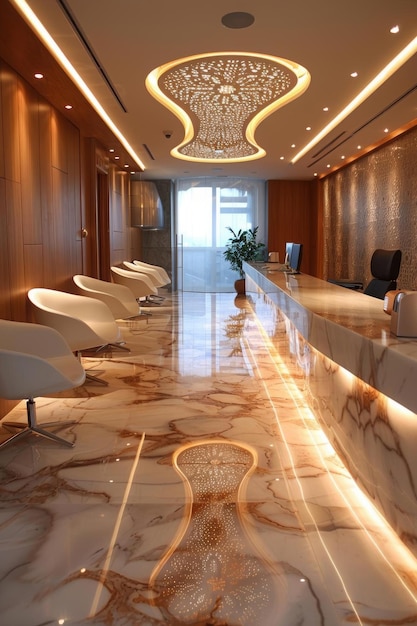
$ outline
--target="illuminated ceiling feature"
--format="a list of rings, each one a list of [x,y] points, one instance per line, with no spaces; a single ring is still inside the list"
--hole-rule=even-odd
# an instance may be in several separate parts
[[[233,162],[254,160],[265,156],[266,152],[255,141],[255,132],[260,123],[273,112],[300,96],[309,86],[311,76],[305,68],[292,61],[267,55],[235,52],[191,56],[168,63],[151,71],[146,80],[146,87],[153,96],[180,119],[185,129],[184,140],[171,151],[172,156],[189,161],[206,162]]]

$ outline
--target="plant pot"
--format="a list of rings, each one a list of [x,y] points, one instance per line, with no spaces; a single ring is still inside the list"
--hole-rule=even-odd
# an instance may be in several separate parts
[[[246,291],[245,290],[245,278],[240,278],[235,281],[234,286],[235,290],[238,295],[245,295]]]

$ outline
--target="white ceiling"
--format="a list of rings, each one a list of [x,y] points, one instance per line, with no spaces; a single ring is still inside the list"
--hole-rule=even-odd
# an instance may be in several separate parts
[[[312,179],[315,173],[321,175],[342,164],[342,154],[347,158],[358,153],[358,145],[365,147],[376,143],[386,136],[385,127],[391,132],[417,117],[417,55],[415,55],[364,103],[294,164],[289,161],[356,96],[417,34],[417,0],[257,0],[211,0],[205,3],[190,0],[27,0],[30,5],[146,166],[144,178],[159,179],[201,176],[234,176],[264,179]],[[312,78],[308,90],[299,98],[271,115],[257,128],[256,141],[268,152],[264,158],[239,164],[196,164],[170,157],[170,150],[183,140],[183,127],[175,116],[152,98],[145,88],[145,79],[149,72],[158,66],[181,57],[217,51],[242,51],[272,55],[295,61],[308,69]],[[248,29],[226,29],[221,22],[222,15],[233,11],[247,11],[254,15],[255,23]],[[88,53],[63,9],[64,4],[69,10],[122,103],[123,108]],[[397,24],[400,28],[399,34],[390,34],[390,28]],[[166,130],[173,131],[169,140],[164,134]],[[358,71],[358,78],[350,78],[353,71]]]

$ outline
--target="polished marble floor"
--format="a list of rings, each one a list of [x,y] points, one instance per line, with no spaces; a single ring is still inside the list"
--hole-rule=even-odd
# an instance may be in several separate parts
[[[288,350],[285,334],[271,339],[258,322],[250,299],[235,299],[233,294],[168,294],[162,305],[148,309],[153,315],[119,323],[130,352],[114,351],[84,357],[85,368],[109,382],[107,387],[92,383],[58,396],[37,399],[39,421],[74,419],[76,423],[59,431],[76,443],[72,450],[33,436],[2,448],[0,456],[0,623],[5,626],[85,625],[106,626],[162,625],[261,626],[417,625],[417,563],[364,498],[334,452],[306,404],[302,377]],[[25,421],[25,403],[21,403],[7,418]]]

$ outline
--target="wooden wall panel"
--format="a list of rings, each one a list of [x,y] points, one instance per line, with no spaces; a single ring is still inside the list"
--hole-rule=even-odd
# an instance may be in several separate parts
[[[68,172],[68,152],[65,137],[67,133],[67,128],[68,124],[67,120],[60,115],[57,110],[51,109],[50,124],[49,135],[51,143],[51,163],[52,167],[64,172]]]
[[[22,213],[24,217],[22,225],[24,244],[38,244],[42,242],[41,202],[40,191],[40,179],[39,136],[39,103],[37,93],[22,81],[19,85],[18,96],[19,104],[18,108],[19,126],[21,173],[21,193]]]
[[[25,284],[24,293],[26,308],[26,316],[24,321],[34,321],[32,312],[27,297],[27,293],[30,288],[39,286],[44,284],[44,261],[43,257],[44,251],[44,246],[41,244],[24,245],[24,268],[30,268],[30,271],[25,271]]]
[[[23,230],[22,223],[23,219],[21,203],[21,186],[14,181],[6,181],[6,224],[8,235],[7,248],[9,280],[10,308],[10,315],[12,319],[24,321],[26,316],[25,271],[23,249]]]
[[[1,287],[0,292],[0,317],[3,318],[9,319],[11,315],[10,288],[9,255],[8,257],[8,243],[9,235],[7,225],[6,182],[5,179],[0,177],[0,283]]]
[[[313,275],[317,274],[316,259],[317,237],[317,199],[315,191],[316,187],[315,182],[307,181],[294,181],[270,180],[268,184],[268,251],[279,251],[280,261],[284,260],[286,241],[298,242],[303,244],[303,254],[301,268],[303,272]]]
[[[3,63],[1,77],[2,84],[1,89],[2,98],[1,103],[1,112],[3,119],[3,146],[5,158],[5,177],[9,180],[20,181],[20,154],[19,111],[18,80],[16,75],[8,68]]]
[[[0,179],[5,178],[5,148],[4,141],[3,118],[3,114],[0,114],[0,138],[3,138],[0,142]],[[0,57],[0,111],[4,110],[3,109],[3,99],[2,94],[3,88],[3,84],[5,81],[5,65]]]

